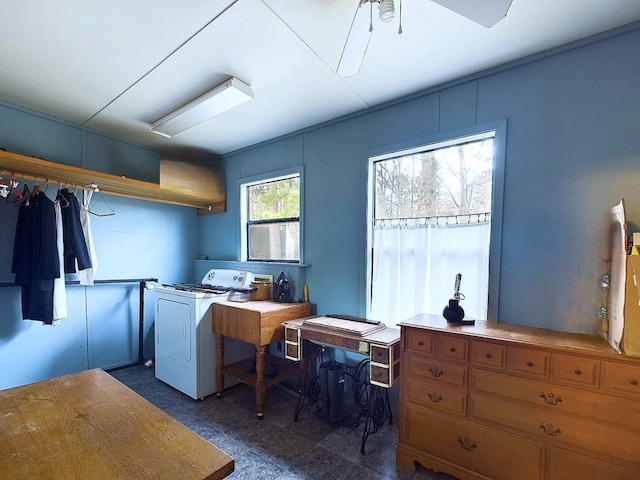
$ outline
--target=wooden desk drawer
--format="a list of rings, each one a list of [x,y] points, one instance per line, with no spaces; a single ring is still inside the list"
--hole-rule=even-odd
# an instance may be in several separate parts
[[[406,329],[406,341],[405,348],[411,353],[429,356],[435,356],[435,334],[417,329]]]
[[[455,463],[480,472],[491,472],[491,478],[499,480],[542,480],[545,476],[545,447],[542,443],[492,428],[476,424],[451,416],[443,415],[426,408],[408,402],[404,411],[404,423],[406,427],[401,433],[401,442]],[[484,476],[477,478],[489,478]]]
[[[552,373],[551,378],[555,380],[566,382],[581,386],[595,388],[599,388],[600,382],[600,361],[596,359],[578,356],[558,354],[552,354]]]
[[[414,403],[420,404],[426,407],[447,412],[456,414],[463,417],[466,413],[466,398],[467,400],[466,390],[450,388],[441,384],[431,383],[416,381],[412,381],[406,383],[407,396],[408,400]]]
[[[605,377],[604,382],[604,387],[606,391],[610,391],[611,393],[622,394],[626,396],[632,396],[640,399],[640,366],[620,363],[608,362],[604,362]]]
[[[285,326],[285,340],[287,340],[293,342],[299,342],[300,330],[297,328],[290,328]]]
[[[400,343],[396,343],[395,345],[390,346],[386,346],[371,344],[370,349],[370,358],[371,362],[387,365],[392,365],[399,361],[400,355]]]
[[[552,412],[548,409],[541,409],[498,400],[479,394],[472,394],[469,403],[470,414],[473,418],[493,423],[511,430],[521,431],[540,438],[540,441],[551,441],[586,449],[626,461],[637,465],[640,448],[640,435],[635,431],[612,427]]]
[[[555,385],[545,381],[536,381],[489,371],[474,368],[471,372],[470,384],[473,392],[480,392],[490,396],[522,402],[554,412],[573,416],[610,425],[636,429],[640,430],[640,403],[629,399],[617,398],[595,392],[580,390],[566,386]]]
[[[503,370],[506,368],[506,355],[507,349],[505,345],[473,340],[471,343],[471,364]]]
[[[285,358],[296,361],[302,359],[301,344],[299,343],[285,341]]]
[[[462,362],[467,363],[468,359],[469,342],[465,337],[456,336],[438,335],[436,341],[438,356],[446,360]]]
[[[443,362],[439,362],[434,359],[427,359],[411,355],[407,355],[407,371],[402,375],[407,375],[425,379],[434,382],[443,383],[460,387],[466,387],[467,383],[467,376],[468,368],[465,366],[450,364]]]
[[[515,347],[507,347],[507,358],[508,370],[513,372],[531,377],[545,378],[549,378],[550,366],[550,353],[546,351]]]

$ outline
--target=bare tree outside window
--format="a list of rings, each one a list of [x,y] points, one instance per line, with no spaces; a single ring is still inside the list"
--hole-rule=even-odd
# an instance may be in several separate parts
[[[375,165],[375,219],[412,218],[454,216],[491,212],[493,139],[485,139],[429,151],[378,161]]]

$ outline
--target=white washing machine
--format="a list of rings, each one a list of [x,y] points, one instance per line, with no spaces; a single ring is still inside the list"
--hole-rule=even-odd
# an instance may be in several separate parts
[[[200,284],[185,284],[165,285],[156,288],[155,337],[155,377],[195,399],[201,399],[217,391],[216,364],[216,342],[213,330],[212,311],[211,304],[228,300],[231,291],[249,287],[254,278],[252,273],[234,270],[212,269],[205,276]],[[255,357],[255,346],[230,338],[225,338],[225,364]],[[232,385],[238,382],[228,377],[224,385]]]

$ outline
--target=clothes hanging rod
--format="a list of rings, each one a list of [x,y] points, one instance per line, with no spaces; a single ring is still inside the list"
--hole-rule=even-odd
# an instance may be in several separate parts
[[[97,184],[102,193],[158,202],[194,207],[198,209],[198,215],[226,212],[226,197],[223,190],[217,183],[217,178],[208,167],[205,171],[210,173],[200,175],[198,184],[186,183],[183,187],[179,181],[168,182],[164,185],[152,182],[139,180],[65,164],[57,163],[42,159],[0,150],[0,171],[7,176],[13,171],[21,178],[27,178],[31,180],[44,181],[48,180],[50,184],[61,183],[70,186],[86,189],[88,185]],[[181,175],[180,162],[167,162],[177,164],[167,170],[173,175]]]
[[[57,185],[61,187],[77,189],[99,191],[99,186],[95,183],[91,183],[83,185],[66,181],[62,181],[58,179],[50,179],[45,177],[22,173],[23,172],[17,172],[1,170],[0,172],[0,176],[4,180],[9,181],[14,178],[9,178],[15,175],[15,180],[34,181],[38,184],[43,183],[54,186]]]

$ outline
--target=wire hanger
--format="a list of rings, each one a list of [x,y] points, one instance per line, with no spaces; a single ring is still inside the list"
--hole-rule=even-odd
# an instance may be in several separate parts
[[[106,200],[103,195],[103,194],[99,189],[96,184],[87,185],[94,188],[94,193],[100,193],[99,198],[91,205],[87,209],[90,214],[100,217],[114,216],[116,213]],[[93,211],[100,201],[105,204],[108,209],[108,213],[98,213]]]
[[[55,202],[56,200],[59,204],[61,208],[67,208],[70,204],[67,198],[61,193],[62,187],[62,182],[59,183],[59,188],[56,195]]]

